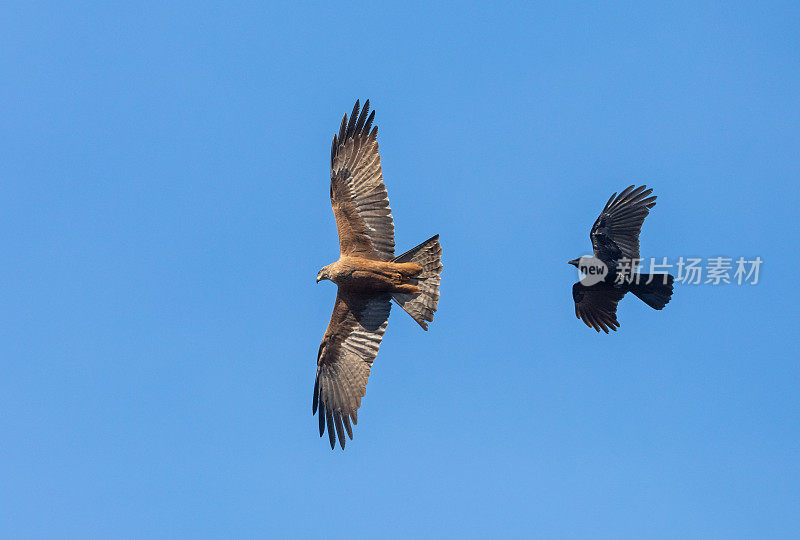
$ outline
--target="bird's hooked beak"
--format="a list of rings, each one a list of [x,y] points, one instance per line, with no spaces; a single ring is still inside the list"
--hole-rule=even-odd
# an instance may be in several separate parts
[[[321,277],[320,279],[319,274],[316,279],[316,283],[318,283],[321,281]]]

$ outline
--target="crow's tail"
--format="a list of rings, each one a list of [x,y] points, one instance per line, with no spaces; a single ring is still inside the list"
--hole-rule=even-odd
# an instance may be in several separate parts
[[[663,309],[670,300],[673,292],[673,276],[669,274],[643,274],[638,274],[638,282],[631,284],[631,292],[651,307],[657,310]]]

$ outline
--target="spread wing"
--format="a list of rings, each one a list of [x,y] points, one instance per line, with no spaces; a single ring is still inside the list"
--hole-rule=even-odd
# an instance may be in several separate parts
[[[598,258],[606,262],[611,261],[616,262],[622,258],[633,260],[639,258],[639,236],[643,222],[650,209],[655,206],[656,196],[648,197],[652,191],[644,186],[637,187],[629,186],[618,195],[614,192],[592,227],[590,236],[595,254]],[[637,266],[634,260],[632,266]]]
[[[330,197],[337,225],[341,255],[351,255],[374,260],[391,260],[394,256],[394,226],[386,188],[383,182],[380,157],[377,140],[377,126],[371,129],[375,111],[368,115],[369,105],[368,99],[359,115],[359,101],[356,102],[350,119],[344,114],[338,136],[334,134],[331,153],[331,178]]]
[[[585,286],[579,282],[575,282],[572,290],[575,307],[576,316],[582,319],[585,324],[599,332],[601,329],[608,334],[610,329],[615,331],[620,326],[616,316],[617,304],[623,298],[627,291],[616,288],[611,284],[605,282],[601,282],[591,286]]]
[[[319,432],[322,437],[327,426],[331,448],[335,447],[336,433],[343,450],[345,446],[344,431],[352,440],[352,428],[349,422],[357,423],[357,412],[367,384],[371,366],[377,354],[383,336],[387,327],[391,304],[389,294],[354,293],[340,289],[328,328],[319,347],[313,399],[313,414],[319,409]]]

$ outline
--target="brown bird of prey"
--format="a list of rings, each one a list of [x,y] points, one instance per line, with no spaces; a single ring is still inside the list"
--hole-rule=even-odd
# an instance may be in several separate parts
[[[673,290],[673,276],[669,274],[652,274],[641,273],[631,274],[639,261],[639,234],[644,220],[656,203],[656,196],[649,196],[653,191],[645,186],[636,187],[632,185],[610,198],[592,227],[590,235],[594,253],[593,257],[582,257],[567,262],[582,271],[586,277],[573,285],[573,296],[576,316],[598,332],[602,329],[606,333],[619,327],[616,315],[617,303],[630,291],[652,308],[661,311],[670,300]],[[620,267],[629,276],[620,275]]]
[[[372,365],[387,327],[392,298],[425,330],[437,308],[442,267],[440,259],[442,251],[437,235],[395,258],[394,226],[386,188],[383,182],[376,127],[372,127],[374,111],[369,115],[369,100],[360,112],[357,100],[350,117],[344,114],[338,134],[332,140],[330,196],[338,231],[340,259],[318,270],[317,281],[330,280],[337,284],[338,292],[330,322],[318,350],[317,367],[313,398],[313,414],[319,409],[319,432],[321,437],[327,427],[331,448],[334,449],[337,433],[341,449],[345,448],[345,432],[352,441],[351,418],[354,425]]]

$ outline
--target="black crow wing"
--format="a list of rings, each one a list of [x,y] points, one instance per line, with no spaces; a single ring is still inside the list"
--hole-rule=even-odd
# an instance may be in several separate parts
[[[619,326],[616,315],[618,302],[623,298],[627,291],[619,289],[608,283],[601,282],[591,286],[586,286],[577,281],[573,286],[572,291],[575,304],[575,312],[577,317],[583,320],[586,325],[593,328],[598,332],[602,329],[605,333],[609,333],[609,329],[616,331]]]
[[[642,225],[651,208],[655,206],[656,196],[649,196],[653,191],[645,186],[636,187],[630,186],[618,194],[614,193],[607,203],[592,227],[590,236],[594,251],[597,257],[605,262],[616,262],[623,258],[634,260],[639,258],[639,237]],[[634,261],[630,267],[636,266]]]

